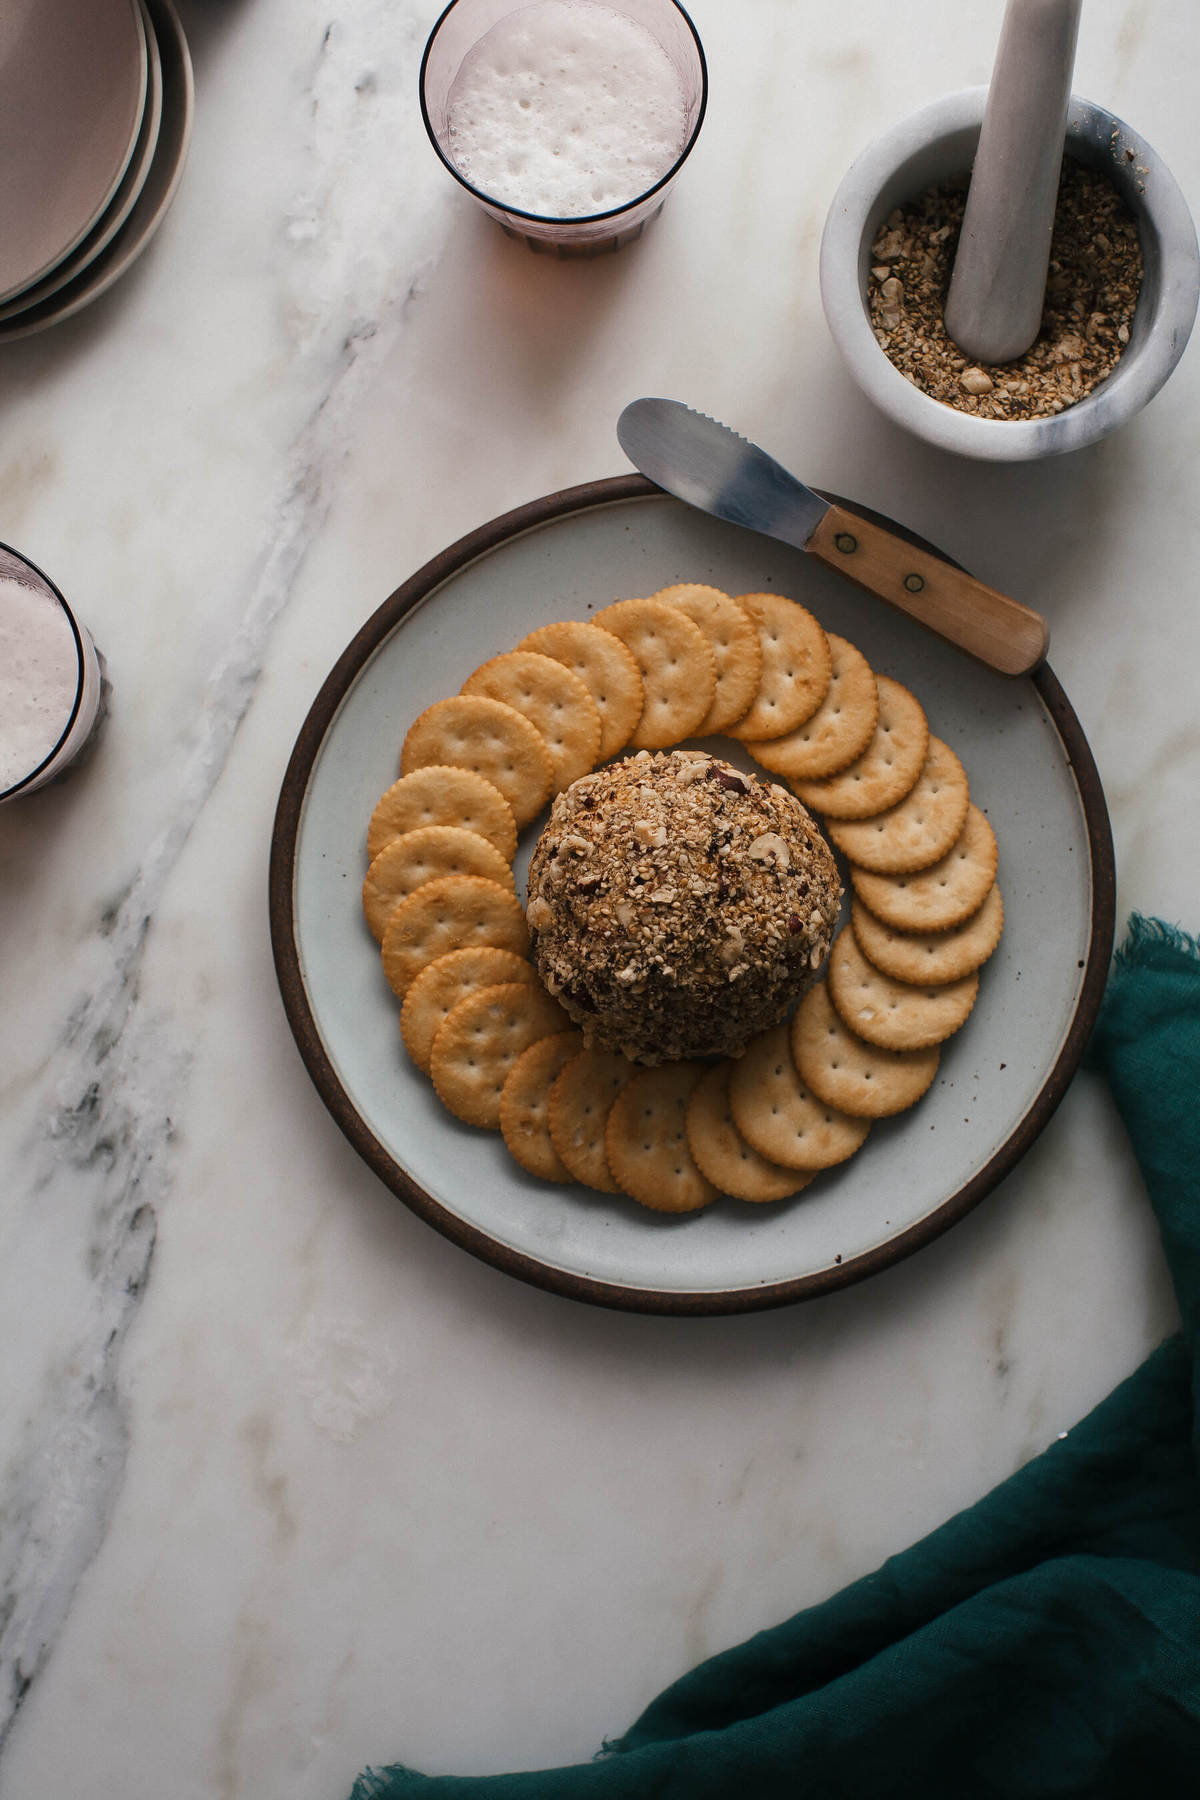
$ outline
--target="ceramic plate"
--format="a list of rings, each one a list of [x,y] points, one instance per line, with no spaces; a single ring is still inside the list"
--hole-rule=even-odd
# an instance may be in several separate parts
[[[134,150],[144,109],[148,76],[145,28],[139,0],[6,0],[0,16],[0,280],[0,302],[40,279],[90,231],[110,202]]]
[[[98,222],[77,247],[55,265],[49,274],[0,307],[0,321],[11,318],[46,299],[82,273],[108,245],[129,216],[147,178],[158,142],[162,110],[162,68],[158,42],[142,3],[147,40],[148,82],[141,124],[134,151],[114,195]]]
[[[1016,682],[993,674],[801,553],[697,513],[632,475],[550,496],[488,525],[455,545],[398,589],[355,637],[323,685],[294,750],[281,794],[272,849],[271,920],[277,970],[288,1016],[313,1082],[341,1128],[372,1168],[413,1209],[461,1246],[525,1280],[590,1302],[635,1310],[686,1313],[748,1310],[809,1297],[869,1275],[929,1242],[967,1212],[1010,1170],[1050,1117],[1079,1061],[1103,988],[1113,937],[1113,861],[1104,798],[1081,727],[1049,668]],[[510,1161],[499,1137],[458,1124],[403,1055],[395,1004],[359,910],[365,830],[374,802],[395,777],[405,727],[432,700],[455,692],[472,669],[544,622],[588,615],[615,597],[647,593],[677,579],[711,583],[733,593],[775,589],[796,598],[921,698],[934,730],[957,750],[998,837],[1007,926],[967,1026],[946,1046],[934,1086],[915,1110],[875,1127],[861,1152],[787,1203],[754,1207],[726,1199],[687,1217],[657,1216],[622,1198],[538,1182]],[[519,883],[536,828],[523,834]]]
[[[171,0],[145,0],[145,11],[153,27],[161,63],[162,93],[160,124],[148,171],[124,222],[102,249],[88,260],[85,267],[63,286],[8,318],[0,318],[0,343],[18,340],[67,318],[106,292],[146,248],[166,214],[182,176],[192,128],[194,104],[193,73],[187,43]]]

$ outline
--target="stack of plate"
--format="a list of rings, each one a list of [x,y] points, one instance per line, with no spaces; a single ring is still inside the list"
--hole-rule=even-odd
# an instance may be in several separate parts
[[[0,342],[21,337],[71,315],[112,285],[146,246],[168,208],[180,179],[192,125],[193,85],[189,52],[171,0],[4,0],[0,10]]]

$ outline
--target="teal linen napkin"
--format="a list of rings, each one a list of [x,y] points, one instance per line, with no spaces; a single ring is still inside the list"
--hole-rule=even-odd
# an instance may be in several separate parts
[[[1157,1216],[1185,1325],[1073,1431],[974,1506],[836,1596],[704,1663],[655,1699],[625,1737],[584,1766],[487,1778],[427,1777],[398,1766],[362,1774],[350,1800],[794,1800],[865,1800],[920,1795],[922,1800],[1097,1800],[1200,1795],[1200,1065],[1200,953],[1195,942],[1160,922],[1135,916],[1115,965],[1088,1055],[1108,1076]]]

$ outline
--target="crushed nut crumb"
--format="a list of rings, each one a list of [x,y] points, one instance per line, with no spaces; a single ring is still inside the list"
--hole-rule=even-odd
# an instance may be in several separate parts
[[[545,984],[582,1028],[586,1042],[648,1063],[690,1056],[736,1054],[754,1034],[785,1015],[827,957],[842,898],[834,857],[809,813],[787,790],[743,774],[708,754],[671,752],[637,757],[605,769],[603,791],[577,783],[558,796],[530,863],[527,910],[533,959]]]
[[[983,418],[1015,420],[1052,415],[1081,400],[1111,373],[1128,341],[1144,271],[1137,223],[1107,175],[1066,158],[1063,163],[1052,242],[1045,304],[1038,338],[1025,354],[1004,366],[970,364],[946,332],[943,313],[966,202],[965,185],[934,187],[888,217],[873,243],[868,302],[876,339],[894,366],[934,399]]]

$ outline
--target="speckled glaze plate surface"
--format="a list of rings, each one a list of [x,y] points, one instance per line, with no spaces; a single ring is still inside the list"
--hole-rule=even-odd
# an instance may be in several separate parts
[[[991,673],[805,556],[753,533],[709,519],[630,475],[549,496],[480,528],[407,580],[367,621],[328,676],[299,735],[281,791],[272,846],[270,897],[275,964],[289,1021],[316,1089],[353,1146],[403,1201],[457,1244],[519,1278],[591,1303],[663,1314],[736,1312],[797,1301],[865,1277],[917,1250],[966,1214],[1012,1168],[1051,1116],[1080,1060],[1103,989],[1113,939],[1113,856],[1103,793],[1080,724],[1049,668],[1015,682]],[[920,697],[934,730],[957,750],[998,837],[1007,926],[967,1025],[946,1047],[934,1086],[915,1110],[875,1127],[861,1152],[790,1201],[756,1208],[725,1198],[699,1214],[663,1218],[621,1197],[539,1182],[511,1162],[499,1137],[458,1124],[403,1054],[395,1004],[359,908],[366,824],[376,798],[394,778],[405,727],[432,700],[455,692],[474,667],[547,621],[588,615],[615,597],[647,593],[678,579],[711,583],[734,593],[775,589],[797,599]],[[539,822],[523,835],[517,870],[519,885]]]

